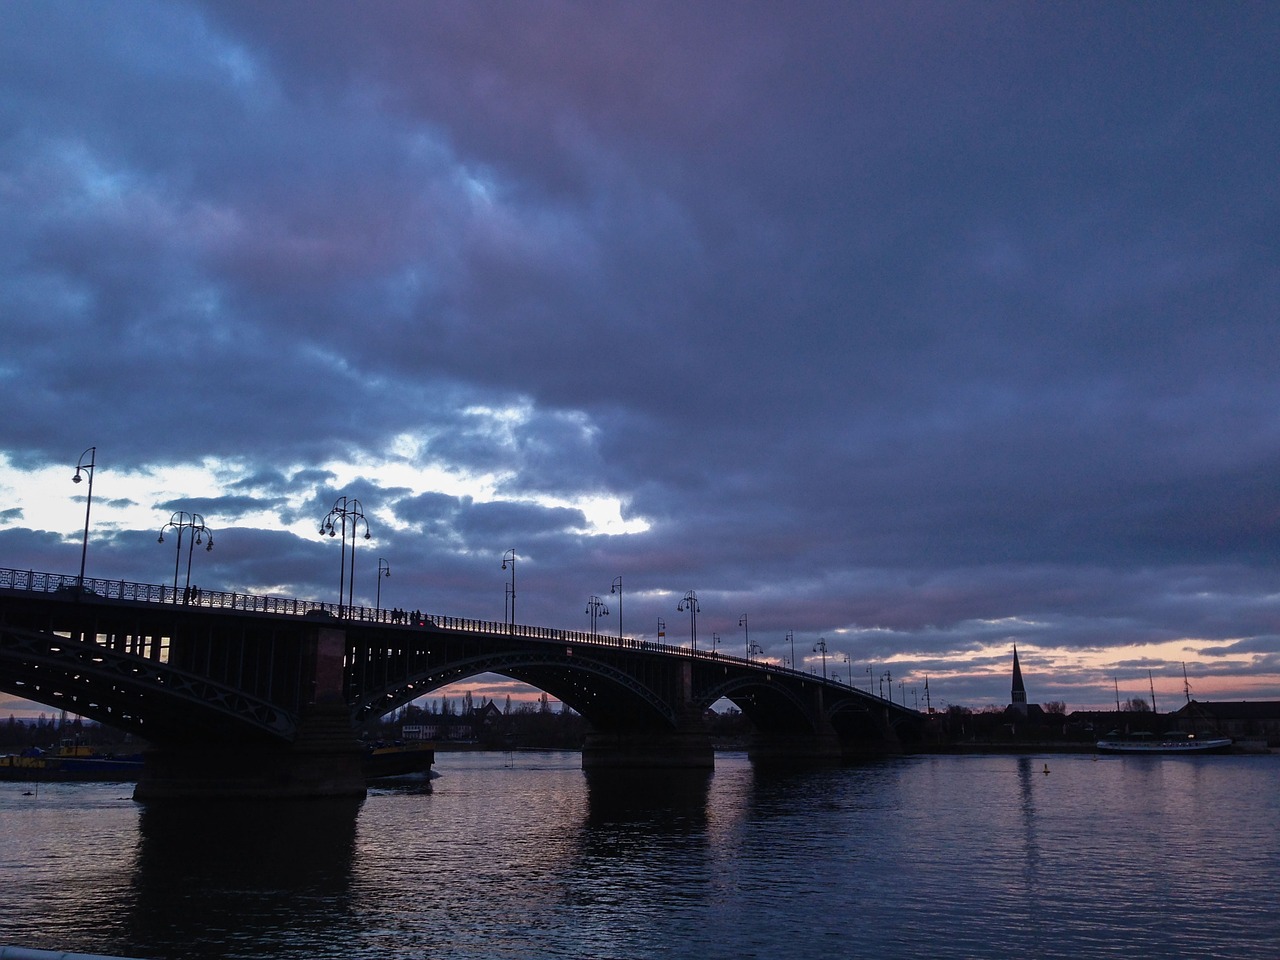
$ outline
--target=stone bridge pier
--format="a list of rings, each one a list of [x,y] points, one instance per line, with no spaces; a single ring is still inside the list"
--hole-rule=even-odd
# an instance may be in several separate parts
[[[714,748],[700,708],[692,699],[692,665],[685,660],[675,666],[674,698],[675,725],[635,724],[608,729],[593,726],[586,736],[582,756],[582,768],[589,771],[624,770],[711,770],[714,766]]]
[[[195,738],[151,747],[144,755],[144,769],[134,792],[134,800],[242,800],[359,799],[367,795],[360,748],[343,695],[344,631],[321,625],[302,638],[303,660],[309,675],[303,678],[313,686],[314,697],[300,709],[296,735],[291,744],[277,741],[203,742]]]
[[[582,755],[583,770],[706,769],[714,768],[714,751],[711,739],[699,711],[690,708],[681,719],[681,723],[673,730],[589,731],[585,739]]]

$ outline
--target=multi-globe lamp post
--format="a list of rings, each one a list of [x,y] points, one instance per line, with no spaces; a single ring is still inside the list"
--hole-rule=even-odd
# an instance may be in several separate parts
[[[205,544],[206,553],[213,549],[213,533],[207,526],[201,514],[178,511],[172,514],[170,520],[161,528],[157,542],[163,544],[165,530],[177,530],[177,535],[174,578],[173,582],[174,600],[177,601],[178,595],[177,587],[183,540],[186,531],[191,531],[187,541],[188,553],[184,598],[190,598],[192,559],[195,545]]]
[[[813,652],[820,652],[822,661],[822,674],[824,682],[827,678],[826,667],[826,656],[828,648],[825,638],[820,638],[813,648]]]
[[[79,591],[83,592],[86,559],[93,485],[93,479],[96,462],[96,446],[91,446],[82,453],[76,466],[76,472],[72,479],[74,483],[80,483],[82,479],[82,471],[87,474],[88,481],[84,530],[82,546],[82,555],[78,583]]]
[[[360,500],[344,496],[339,498],[321,523],[318,533],[332,537],[341,535],[342,547],[340,561],[339,617],[343,615],[344,589],[347,595],[345,608],[349,615],[353,602],[355,553],[358,530],[363,523],[365,540],[372,539]],[[349,568],[346,556],[346,543],[349,535],[351,542]]]
[[[585,612],[590,616],[591,634],[593,637],[597,635],[597,622],[599,617],[608,615],[609,611],[607,606],[603,600],[597,595],[591,595],[588,600]]]
[[[677,606],[677,612],[689,611],[691,627],[691,651],[696,653],[696,615],[701,610],[695,590],[689,590]]]

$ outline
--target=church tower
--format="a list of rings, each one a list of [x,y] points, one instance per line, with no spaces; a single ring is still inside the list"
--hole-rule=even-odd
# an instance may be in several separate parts
[[[1011,707],[1023,716],[1027,716],[1027,696],[1020,668],[1017,651],[1015,644],[1013,652],[1012,685],[1011,694]]]

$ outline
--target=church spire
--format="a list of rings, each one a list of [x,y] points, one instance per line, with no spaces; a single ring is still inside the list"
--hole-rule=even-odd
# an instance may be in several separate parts
[[[1021,672],[1017,651],[1015,643],[1013,651],[1012,684],[1011,695],[1011,707],[1023,715],[1027,714],[1027,696]]]

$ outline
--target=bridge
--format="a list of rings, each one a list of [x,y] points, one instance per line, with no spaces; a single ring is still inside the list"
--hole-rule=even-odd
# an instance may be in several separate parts
[[[664,644],[552,628],[431,615],[408,616],[385,610],[216,591],[179,592],[168,586],[0,568],[0,690],[136,734],[150,745],[135,798],[364,796],[358,737],[389,712],[439,688],[485,672],[504,675],[545,691],[585,717],[589,729],[581,760],[586,770],[711,769],[715,755],[703,718],[713,703],[727,698],[743,712],[754,728],[748,751],[753,761],[841,760],[895,753],[922,740],[925,720],[920,713],[837,681],[765,662]]]

